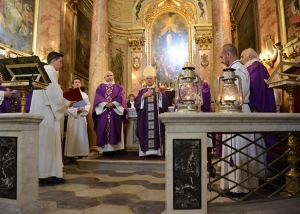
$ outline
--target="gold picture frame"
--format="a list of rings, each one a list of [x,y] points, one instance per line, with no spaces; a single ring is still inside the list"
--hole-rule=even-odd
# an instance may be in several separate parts
[[[292,45],[298,42],[299,40],[299,34],[300,33],[296,32],[298,27],[299,30],[300,26],[300,15],[298,16],[299,20],[299,27],[295,22],[291,22],[291,20],[297,20],[297,15],[296,13],[294,18],[290,17],[293,16],[289,12],[294,2],[293,0],[278,0],[278,4],[279,16],[280,33],[281,41],[283,45],[284,48]],[[297,4],[296,4],[294,9],[300,13],[300,1],[297,1]]]
[[[37,39],[39,12],[39,0],[28,0],[19,2],[13,5],[9,5],[8,10],[3,10],[4,12],[0,14],[0,31],[1,37],[0,44],[0,48],[6,52],[9,51],[8,58],[11,54],[17,56],[29,56],[37,52],[37,45],[36,43]],[[2,7],[5,8],[9,3],[5,1]]]
[[[91,35],[91,31],[92,25],[91,21],[88,17],[84,12],[84,11],[79,8],[78,7],[77,14],[77,26],[75,38],[76,38],[76,47],[75,54],[76,58],[75,63],[75,71],[74,73],[82,77],[87,80],[88,80],[89,76],[89,62],[90,56],[91,40],[90,42]]]

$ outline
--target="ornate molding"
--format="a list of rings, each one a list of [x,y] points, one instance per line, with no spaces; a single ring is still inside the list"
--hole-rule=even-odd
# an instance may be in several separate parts
[[[209,59],[208,61],[209,56],[207,54],[203,54],[199,57],[201,57],[200,63],[202,67],[206,68],[209,64]]]
[[[184,16],[187,20],[188,24],[192,24],[197,23],[197,10],[195,6],[195,5],[190,2],[177,1],[173,0],[165,0],[163,1],[159,1],[155,3],[149,4],[147,5],[143,11],[143,25],[144,27],[147,23],[148,24],[150,28],[152,24],[154,19],[159,15],[163,13],[169,12],[178,13]]]
[[[140,38],[144,37],[144,34],[145,28],[141,27],[135,28],[119,28],[111,26],[109,27],[108,38],[109,42],[112,42],[113,37],[114,38],[124,40],[128,40],[128,38]]]
[[[236,21],[233,13],[230,11],[230,16],[231,30],[232,38],[233,44],[236,39]]]
[[[65,0],[66,5],[71,8],[74,9],[75,9],[75,8],[78,4],[78,0]]]
[[[196,35],[195,40],[196,44],[197,44],[199,49],[202,50],[208,50],[210,49],[210,45],[212,42],[212,38],[213,40],[212,34],[199,34],[201,35]]]
[[[35,53],[31,52],[28,54],[29,53],[24,53],[14,49],[13,50],[13,46],[11,45],[7,45],[0,43],[0,55],[2,55],[6,58],[13,58],[21,56],[31,56]]]
[[[131,46],[132,52],[142,52],[142,49],[145,44],[145,38],[143,37],[139,38],[128,38],[128,43],[130,48]]]

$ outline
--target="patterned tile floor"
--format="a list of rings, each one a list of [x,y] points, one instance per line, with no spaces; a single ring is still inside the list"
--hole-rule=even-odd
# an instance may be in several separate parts
[[[39,202],[43,209],[43,213],[60,214],[114,214],[118,213],[123,214],[158,214],[165,210],[165,176],[164,172],[145,171],[133,171],[95,170],[90,171],[77,169],[77,165],[66,165],[64,168],[66,182],[65,184],[50,186],[39,186]]]
[[[43,209],[43,213],[60,214],[159,214],[165,210],[165,175],[164,171],[144,171],[114,170],[79,170],[77,164],[66,164],[64,168],[64,178],[67,180],[65,184],[49,186],[39,186],[39,202]],[[244,213],[255,214],[281,214],[285,213],[294,214],[299,214],[300,210],[299,203],[300,197],[283,198],[278,201],[254,201],[242,204],[234,203],[230,205],[223,202],[231,202],[229,198],[220,197],[216,202],[224,203],[208,207],[208,214],[226,214],[233,213],[240,214]],[[207,196],[209,200],[215,196],[212,192],[208,192]]]

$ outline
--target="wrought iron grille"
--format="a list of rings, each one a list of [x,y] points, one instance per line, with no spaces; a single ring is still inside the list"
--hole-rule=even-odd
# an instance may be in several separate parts
[[[225,203],[239,202],[254,200],[260,200],[286,196],[300,196],[300,141],[300,132],[288,133],[276,132],[278,133],[256,133],[255,137],[249,133],[208,133],[208,138],[213,142],[213,146],[208,149],[208,159],[207,166],[209,179],[208,184],[208,189],[210,192],[207,203],[210,205],[222,202]],[[248,143],[241,145],[236,145],[232,144],[232,140],[238,137]],[[246,176],[240,179],[240,182],[236,182],[235,179],[230,178],[232,174],[237,174],[241,173]],[[245,189],[247,194],[230,194],[230,192],[237,188]],[[226,155],[216,155],[220,149],[220,144],[223,149],[231,151]],[[242,157],[242,160],[238,163],[230,158],[237,155]],[[220,182],[230,183],[229,188],[221,189]],[[227,171],[219,171],[220,165],[225,165],[229,166]],[[253,180],[257,182],[255,189],[248,185]],[[256,156],[251,156],[248,151],[255,149],[257,153]],[[273,142],[271,145],[266,142]],[[260,167],[255,168],[258,164]],[[223,138],[227,135],[226,139]],[[265,145],[261,143],[265,142]],[[260,175],[265,174],[265,176]]]

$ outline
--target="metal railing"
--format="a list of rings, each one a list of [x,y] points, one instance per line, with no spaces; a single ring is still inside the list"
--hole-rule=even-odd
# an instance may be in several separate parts
[[[208,151],[208,163],[207,167],[209,176],[208,189],[211,193],[207,200],[208,205],[220,202],[236,202],[240,203],[245,201],[254,200],[258,200],[275,198],[287,196],[300,196],[300,132],[278,132],[274,133],[254,133],[257,134],[262,134],[254,139],[252,133],[209,133],[207,136],[214,142],[210,154]],[[239,149],[232,145],[232,140],[238,137],[246,142]],[[228,194],[236,188],[245,189],[247,194]],[[241,174],[246,175],[237,182],[229,177],[233,174]],[[220,157],[216,156],[216,151],[220,149],[220,144],[223,150],[230,149],[229,153],[225,154],[225,151]],[[232,156],[241,156],[243,160],[239,163],[230,160]],[[225,165],[229,166],[227,171],[220,171],[216,169],[221,165]],[[225,189],[221,189],[220,182],[230,183],[229,187]],[[254,189],[247,184],[254,180],[258,183]],[[274,144],[265,146],[260,142],[266,142],[264,139],[274,142]],[[246,151],[256,149],[256,156],[252,156]],[[223,136],[230,134],[226,140]],[[260,175],[265,173],[265,177]]]

